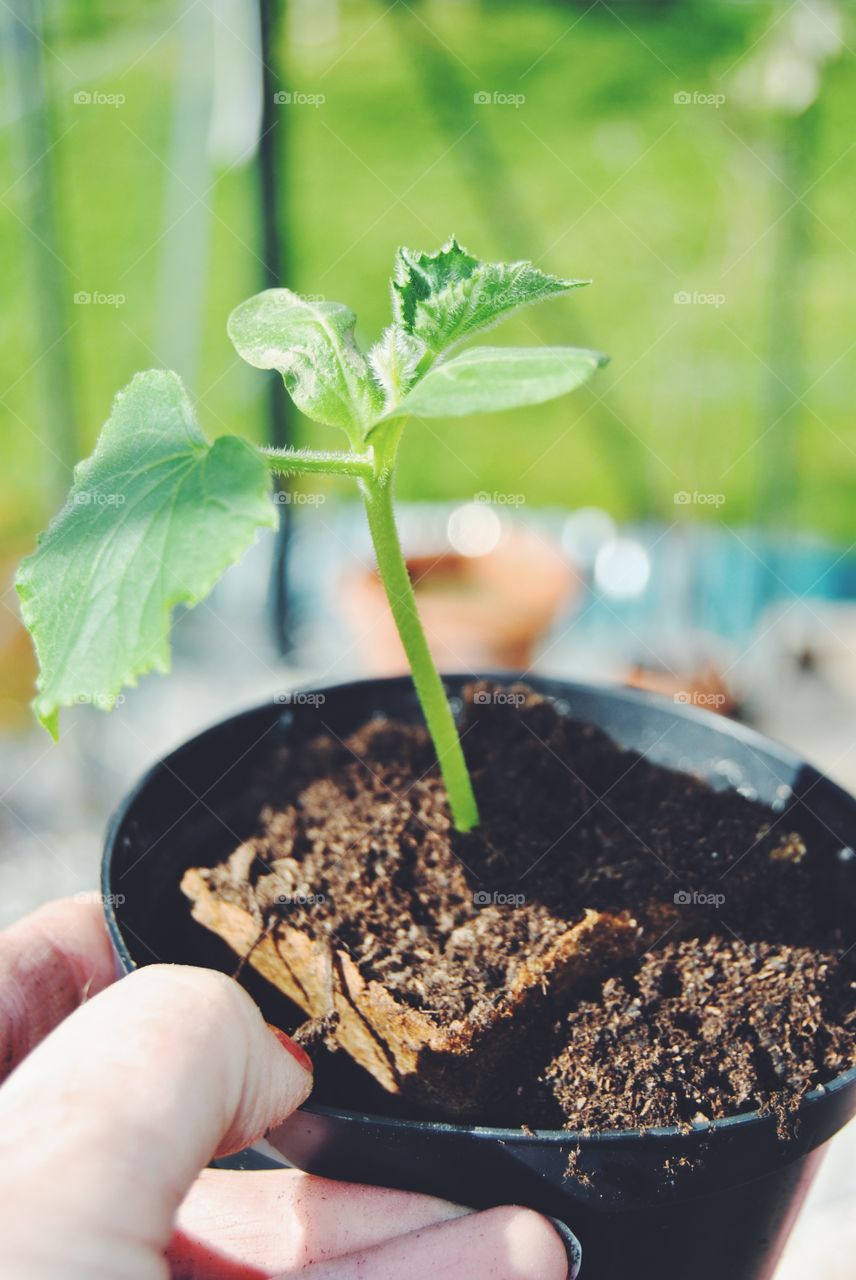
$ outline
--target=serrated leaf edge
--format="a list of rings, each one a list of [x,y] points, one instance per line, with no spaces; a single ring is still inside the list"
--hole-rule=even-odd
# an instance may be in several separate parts
[[[40,696],[44,686],[40,645],[32,626],[36,619],[32,606],[31,568],[41,546],[61,521],[89,473],[106,448],[102,431],[91,454],[74,466],[71,486],[65,502],[44,531],[38,536],[35,549],[20,562],[15,577],[15,587],[19,600],[21,617],[31,637],[39,666],[35,684],[38,692],[30,704],[39,721],[57,742],[59,734],[59,713],[62,708],[75,705],[79,699],[63,698],[56,702],[43,700]],[[163,632],[166,645],[166,659],[156,652],[150,661],[130,672],[115,685],[97,691],[96,708],[107,712],[114,706],[122,688],[136,688],[140,678],[151,672],[166,674],[171,670],[171,656],[169,634],[173,611],[179,604],[191,608],[200,603],[208,596],[227,569],[239,560],[255,542],[261,529],[276,526],[276,512],[271,505],[269,520],[258,522],[234,557],[230,558],[220,570],[214,570],[197,592],[179,591],[165,600],[162,611]],[[165,370],[150,370],[135,374],[130,383],[115,395],[108,421],[123,397],[130,393],[135,384],[156,374],[175,382],[186,406],[193,412],[193,408],[182,381],[176,374]],[[263,461],[261,454],[248,440],[232,435],[225,435],[210,442],[203,437],[204,444],[189,439],[188,450],[198,454],[207,449],[209,458],[222,441],[233,440]]]

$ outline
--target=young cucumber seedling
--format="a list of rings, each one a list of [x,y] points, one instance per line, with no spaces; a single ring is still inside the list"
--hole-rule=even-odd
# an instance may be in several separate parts
[[[118,397],[91,457],[77,465],[67,503],[19,570],[17,582],[24,619],[33,636],[40,667],[34,709],[55,737],[60,707],[84,701],[109,710],[123,686],[149,670],[168,670],[170,615],[175,604],[194,605],[205,597],[228,566],[242,555],[260,527],[274,525],[276,512],[269,495],[270,473],[347,475],[355,478],[364,504],[380,573],[442,771],[455,826],[465,832],[479,823],[477,807],[454,720],[424,633],[396,529],[392,501],[394,471],[403,430],[409,418],[451,417],[540,403],[578,387],[607,359],[597,352],[570,347],[475,347],[453,354],[461,344],[520,307],[562,294],[587,282],[543,274],[530,263],[480,263],[453,239],[434,254],[399,249],[392,282],[392,322],[366,355],[354,340],[355,314],[343,304],[304,298],[284,288],[267,290],[239,305],[228,320],[228,333],[240,356],[256,368],[279,371],[297,408],[316,422],[344,430],[349,440],[348,451],[265,450],[228,434],[210,443],[199,429],[184,386],[174,373],[156,370],[138,374]]]

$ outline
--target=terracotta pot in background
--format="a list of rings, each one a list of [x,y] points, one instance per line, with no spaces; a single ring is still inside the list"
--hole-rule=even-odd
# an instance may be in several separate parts
[[[561,607],[579,593],[580,581],[575,571],[551,543],[530,530],[516,526],[505,530],[498,546],[482,555],[467,556],[445,548],[434,554],[406,558],[432,654],[441,669],[461,671],[488,666],[526,670],[530,664],[536,644],[552,624]],[[408,668],[377,571],[357,567],[346,573],[341,598],[346,617],[360,642],[363,667],[372,674],[396,674]]]
[[[664,667],[660,669],[640,664],[635,665],[621,680],[629,687],[660,694],[676,702],[694,706],[723,715],[732,715],[738,712],[738,702],[729,684],[716,665],[709,661],[681,672],[674,672]]]

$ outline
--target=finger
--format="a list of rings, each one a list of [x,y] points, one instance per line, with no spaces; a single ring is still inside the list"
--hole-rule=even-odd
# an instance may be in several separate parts
[[[56,1026],[90,995],[96,994],[111,983],[115,976],[115,964],[100,904],[67,900],[51,902],[0,933],[0,1082]]]
[[[0,1260],[26,1258],[28,1276],[56,1275],[57,1248],[82,1261],[79,1271],[65,1261],[61,1274],[67,1277],[163,1276],[162,1254],[171,1236],[175,1213],[198,1172],[216,1154],[240,1149],[287,1116],[309,1094],[312,1074],[270,1033],[253,1002],[235,982],[219,973],[176,966],[152,966],[134,973],[80,1008],[29,1055],[0,1091]],[[38,1231],[42,1221],[51,1223],[51,1232]]]
[[[347,1184],[308,1176],[294,1169],[251,1172],[204,1170],[179,1210],[178,1231],[167,1252],[175,1278],[203,1274],[206,1280],[218,1280],[234,1274],[237,1266],[260,1269],[266,1276],[374,1247],[386,1240],[463,1216],[471,1211],[445,1201],[390,1189]]]
[[[565,1280],[570,1275],[576,1275],[576,1266],[557,1232],[547,1219],[530,1210],[516,1207],[501,1207],[416,1231],[368,1250],[356,1252],[332,1261],[324,1261],[303,1270],[287,1269],[279,1274],[278,1280],[299,1275],[305,1280],[402,1280],[467,1280],[475,1276],[489,1277],[493,1280]]]

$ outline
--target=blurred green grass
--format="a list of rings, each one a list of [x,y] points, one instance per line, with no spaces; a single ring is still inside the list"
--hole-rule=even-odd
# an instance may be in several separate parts
[[[734,523],[755,520],[778,436],[764,408],[774,311],[770,287],[780,215],[793,201],[775,174],[789,125],[739,103],[731,91],[734,73],[779,11],[771,5],[692,0],[665,6],[443,3],[385,4],[343,0],[332,39],[324,39],[320,8],[296,4],[279,40],[287,87],[325,97],[322,106],[284,105],[287,142],[286,206],[292,287],[348,302],[358,311],[360,341],[371,342],[389,316],[386,281],[398,243],[433,249],[452,232],[481,257],[532,257],[547,270],[593,278],[594,286],[503,326],[497,342],[562,341],[597,346],[613,355],[610,369],[576,397],[524,412],[410,427],[402,455],[399,492],[409,498],[466,497],[479,490],[524,493],[529,503],[602,504],[618,516],[676,517],[675,491],[723,492],[727,501],[716,511],[692,509]],[[47,62],[55,113],[58,249],[68,273],[67,315],[81,450],[89,450],[117,389],[138,369],[174,363],[175,354],[157,347],[165,296],[159,291],[174,98],[182,67],[177,5],[60,5]],[[796,505],[765,495],[764,511],[783,524],[853,537],[852,302],[854,169],[848,158],[856,103],[855,54],[848,48],[828,69],[814,115],[805,270],[797,302],[805,329],[796,453]],[[16,555],[59,503],[54,408],[47,400],[32,297],[35,244],[27,228],[26,186],[14,120],[0,131],[0,265],[5,285],[0,327],[0,412],[3,431],[0,540]],[[200,355],[192,386],[205,429],[261,436],[265,379],[237,361],[224,334],[231,306],[260,285],[255,184],[249,167],[212,173]],[[126,96],[121,107],[77,107],[73,93],[88,88]],[[76,290],[124,294],[122,307],[73,305]],[[678,91],[726,94],[722,107],[674,104]],[[676,305],[681,291],[724,295],[722,305]],[[520,106],[474,103],[477,92],[526,95]],[[300,440],[331,447],[336,433],[303,423]]]

